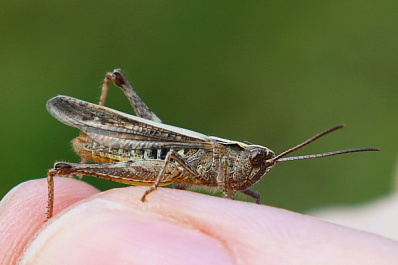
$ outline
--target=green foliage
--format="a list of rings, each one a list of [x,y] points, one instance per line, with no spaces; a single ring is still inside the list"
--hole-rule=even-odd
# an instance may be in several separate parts
[[[247,2],[211,1],[13,1],[2,1],[0,30],[1,123],[1,157],[0,196],[22,181],[43,177],[55,161],[80,161],[71,149],[69,142],[79,132],[58,122],[46,112],[45,101],[57,94],[64,94],[97,103],[104,73],[120,66],[144,100],[164,122],[216,136],[264,145],[279,153],[325,129],[341,123],[347,124],[347,128],[326,137],[301,150],[297,154],[317,153],[354,147],[369,146],[382,148],[382,152],[352,154],[318,160],[281,163],[261,182],[254,187],[263,194],[263,203],[300,211],[325,204],[354,202],[374,197],[389,190],[393,165],[397,155],[398,104],[397,73],[398,66],[397,1],[310,1],[305,3],[290,1],[277,2],[261,1]],[[119,110],[131,112],[128,102],[119,90],[111,89],[107,105]],[[105,181],[96,181],[97,186],[107,188],[112,185]]]

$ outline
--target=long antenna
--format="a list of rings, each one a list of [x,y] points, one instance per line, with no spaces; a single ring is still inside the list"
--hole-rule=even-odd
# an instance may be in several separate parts
[[[282,162],[287,161],[300,160],[318,158],[331,156],[348,153],[368,151],[380,151],[380,149],[376,148],[358,148],[329,152],[318,154],[305,155],[301,156],[289,157],[283,158],[287,155],[305,146],[319,138],[345,126],[346,125],[339,125],[334,127],[333,127],[320,133],[300,144],[280,154],[272,159],[273,162]]]

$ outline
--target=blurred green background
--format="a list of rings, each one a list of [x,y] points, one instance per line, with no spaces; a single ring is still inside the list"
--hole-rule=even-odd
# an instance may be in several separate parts
[[[2,1],[0,10],[1,156],[0,197],[20,182],[43,177],[55,161],[81,161],[71,149],[70,140],[78,134],[78,130],[61,124],[46,112],[45,102],[59,93],[97,103],[104,74],[118,67],[123,68],[136,90],[153,111],[166,123],[220,137],[263,145],[279,153],[325,129],[343,123],[347,124],[346,128],[326,137],[295,153],[295,155],[317,153],[342,149],[368,146],[382,148],[380,153],[360,153],[322,159],[281,163],[254,188],[263,195],[263,203],[298,211],[335,203],[354,203],[373,198],[392,190],[392,179],[397,156],[398,102],[398,30],[397,1],[236,1]],[[107,102],[108,106],[126,112],[133,112],[122,92],[112,87]],[[112,182],[85,177],[87,181],[102,189],[121,186]],[[252,200],[241,195],[240,199]]]

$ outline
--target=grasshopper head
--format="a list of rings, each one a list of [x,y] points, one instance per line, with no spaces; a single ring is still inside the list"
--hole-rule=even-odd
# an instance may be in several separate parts
[[[231,173],[232,175],[228,182],[231,186],[230,188],[234,190],[244,190],[248,188],[254,184],[262,178],[266,174],[272,169],[275,164],[275,153],[271,150],[265,147],[256,145],[246,145],[243,151],[240,152],[235,163],[234,169]]]
[[[275,157],[275,153],[271,150],[267,148],[263,147],[257,147],[254,149],[250,150],[249,156],[249,160],[252,166],[256,168],[268,164],[267,161],[273,161],[271,160]],[[270,166],[271,164],[267,165]]]
[[[265,147],[254,145],[248,145],[244,148],[246,155],[242,155],[239,162],[239,165],[236,165],[236,171],[234,179],[238,180],[237,176],[239,175],[244,176],[239,180],[241,184],[234,183],[235,190],[245,190],[257,182],[271,170],[277,162],[309,159],[325,157],[347,153],[367,151],[380,151],[380,149],[374,148],[358,148],[336,151],[324,153],[290,157],[284,157],[287,155],[299,149],[321,137],[331,132],[344,127],[344,125],[340,125],[324,131],[296,146],[276,156],[273,151]]]

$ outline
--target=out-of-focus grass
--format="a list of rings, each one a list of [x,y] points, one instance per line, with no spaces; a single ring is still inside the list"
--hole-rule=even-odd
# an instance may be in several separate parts
[[[397,75],[397,4],[390,1],[276,2],[239,3],[235,2],[127,1],[112,2],[99,0],[95,2],[79,1],[57,2],[3,1],[1,11],[0,40],[1,120],[1,161],[0,196],[19,183],[29,179],[43,177],[55,161],[79,161],[68,142],[79,132],[60,123],[46,113],[45,102],[55,94],[64,94],[97,103],[104,74],[116,67],[122,67],[139,94],[164,122],[208,134],[241,141],[247,141],[266,146],[279,153],[325,129],[341,123],[347,124],[347,128],[324,138],[296,153],[308,154],[362,146],[373,146],[383,149],[378,153],[359,153],[324,159],[278,164],[272,172],[254,188],[262,193],[264,203],[299,211],[329,203],[348,203],[368,199],[386,192],[390,189],[393,165],[397,155],[398,104]],[[107,105],[122,111],[131,112],[129,104],[120,91],[112,88]],[[115,184],[104,181],[84,178],[101,188],[108,188]]]

